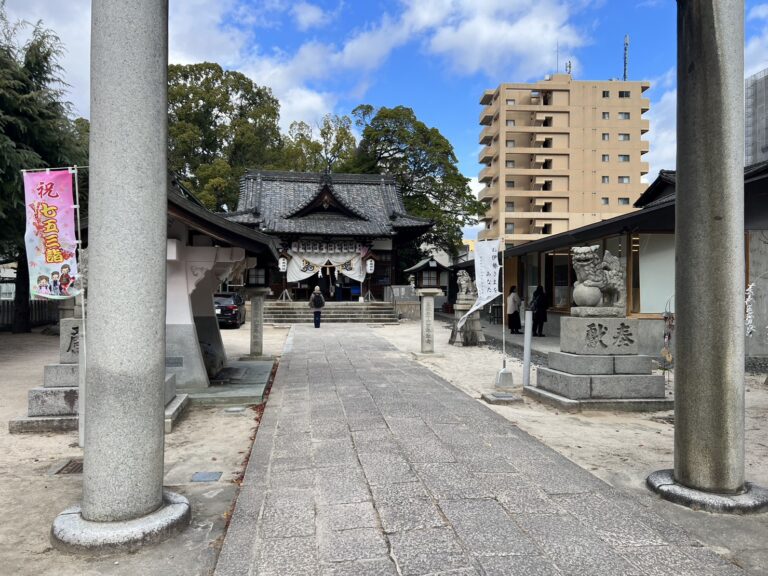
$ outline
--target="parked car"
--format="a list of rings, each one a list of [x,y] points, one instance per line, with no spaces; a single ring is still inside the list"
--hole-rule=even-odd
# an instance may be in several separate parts
[[[215,293],[214,298],[215,312],[219,325],[225,325],[238,327],[242,325],[245,321],[246,312],[244,299],[238,294],[231,291],[226,293]]]

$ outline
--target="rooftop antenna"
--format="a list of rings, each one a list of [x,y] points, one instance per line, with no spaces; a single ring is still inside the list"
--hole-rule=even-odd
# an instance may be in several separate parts
[[[569,59],[566,63],[565,68],[566,73],[570,75],[572,72],[572,63]]]
[[[628,76],[628,67],[630,36],[627,34],[624,39],[624,65],[623,80],[627,82]]]
[[[556,43],[556,73],[559,73],[559,39]]]

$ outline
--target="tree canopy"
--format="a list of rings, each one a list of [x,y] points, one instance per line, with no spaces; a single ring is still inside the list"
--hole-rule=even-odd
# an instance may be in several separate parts
[[[242,73],[223,69],[218,64],[205,62],[191,65],[170,65],[168,98],[169,114],[169,168],[180,175],[182,181],[210,208],[217,209],[224,204],[235,205],[239,187],[239,179],[247,168],[267,168],[279,165],[282,143],[278,125],[279,115],[279,104],[269,88],[259,86]]]
[[[357,126],[362,129],[362,137],[353,163],[348,167],[350,171],[374,173],[388,173],[394,176],[402,193],[406,209],[410,214],[431,219],[436,223],[433,230],[424,236],[419,241],[442,249],[454,255],[461,244],[462,227],[476,223],[476,217],[484,211],[484,206],[476,200],[468,185],[469,180],[460,173],[453,147],[437,128],[429,127],[417,118],[413,110],[403,106],[375,109],[369,105],[360,105],[353,112]]]
[[[29,287],[24,243],[25,205],[21,169],[55,167],[86,163],[87,154],[81,130],[69,117],[69,105],[64,99],[64,85],[60,77],[61,69],[58,62],[62,49],[59,39],[53,32],[39,24],[12,23],[8,20],[4,2],[0,2],[0,218],[3,222],[0,232],[0,256],[16,259],[19,264],[17,271],[14,331],[29,331],[28,313]],[[23,43],[19,38],[19,32],[26,27],[31,27],[29,38]]]

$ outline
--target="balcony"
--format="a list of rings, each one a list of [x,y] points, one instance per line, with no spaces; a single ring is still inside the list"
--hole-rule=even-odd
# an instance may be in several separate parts
[[[498,143],[497,143],[484,147],[479,156],[478,161],[483,164],[488,164],[497,156],[498,152]]]
[[[480,104],[483,105],[489,105],[493,103],[494,96],[495,94],[495,90],[486,90],[483,94],[480,100]]]
[[[548,127],[552,127],[553,118],[551,114],[541,112],[537,112],[534,116],[534,125],[539,126]]]
[[[488,106],[483,109],[480,115],[479,120],[480,125],[491,125],[495,114],[492,106]]]
[[[486,145],[490,145],[498,133],[498,125],[491,125],[484,128],[481,132],[479,143]]]
[[[650,107],[650,99],[645,98],[641,98],[640,103],[641,101],[641,114],[649,111]]]
[[[649,163],[647,162],[642,162],[640,163],[640,167],[641,175],[643,175],[648,174],[649,168]]]
[[[479,182],[488,182],[488,183],[492,182],[493,178],[497,171],[493,166],[487,166],[481,170],[478,178]]]
[[[650,145],[648,141],[642,140],[641,141],[641,154],[644,154],[649,152]]]
[[[490,202],[497,197],[497,192],[494,187],[486,186],[478,194],[478,200],[483,201]]]
[[[645,119],[641,120],[641,134],[644,134],[648,132],[650,128],[650,121]]]

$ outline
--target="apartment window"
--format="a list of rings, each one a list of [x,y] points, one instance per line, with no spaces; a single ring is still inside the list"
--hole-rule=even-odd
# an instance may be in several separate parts
[[[619,91],[618,94],[619,98],[630,98],[631,94],[630,91]]]
[[[618,204],[621,205],[629,205],[629,198],[625,197],[621,197],[619,198],[618,199]]]
[[[515,146],[515,140],[507,140],[506,143],[506,147],[509,148],[514,148]]]
[[[629,184],[630,182],[630,176],[619,176],[618,178],[618,182],[621,184]]]
[[[606,90],[602,91],[602,97],[605,98],[609,98],[610,96],[610,92],[611,91]]]
[[[601,156],[602,162],[609,162],[610,159],[608,154],[604,154]]]
[[[510,106],[514,106],[516,103],[515,99],[506,99],[506,105]]]
[[[510,222],[509,223],[505,223],[505,233],[508,234],[514,234],[515,230],[515,224]]]
[[[506,168],[515,168],[515,160],[506,160],[505,165]]]
[[[611,138],[610,137],[609,133],[602,133],[602,139],[603,141],[607,141]]]
[[[545,202],[542,208],[542,212],[552,212],[552,202]]]
[[[629,162],[630,160],[630,155],[624,154],[620,154],[618,157],[618,161],[621,162]]]
[[[552,232],[552,225],[550,224],[544,224],[542,232],[544,233],[542,234],[551,234]]]
[[[601,204],[604,205],[609,205],[609,198],[607,197],[602,197],[601,200]]]
[[[515,120],[513,119],[507,119],[506,122],[506,126],[509,127],[514,127],[515,125]]]
[[[630,139],[630,134],[628,133],[619,133],[618,137],[619,141],[629,141]]]
[[[505,204],[505,211],[508,212],[514,212],[515,210],[515,203],[512,201],[507,201]]]
[[[630,113],[628,112],[619,112],[618,115],[620,120],[629,120],[630,118]]]
[[[602,176],[601,179],[601,183],[604,184],[609,184],[610,180],[609,176]]]
[[[506,188],[515,188],[515,181],[513,180],[509,180],[511,181],[506,181]]]
[[[608,120],[610,117],[610,113],[608,112],[602,112],[602,119],[604,120]]]

